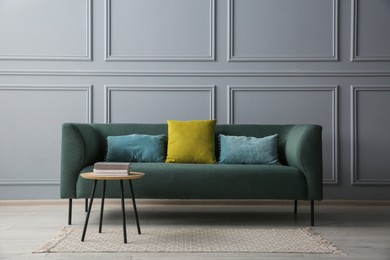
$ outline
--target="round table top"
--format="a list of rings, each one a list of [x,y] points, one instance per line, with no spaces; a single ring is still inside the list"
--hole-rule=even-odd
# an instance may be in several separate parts
[[[93,172],[88,172],[80,174],[80,176],[86,179],[99,180],[127,180],[138,179],[144,177],[145,173],[139,172],[130,172],[130,174],[125,176],[112,176],[108,175],[104,176],[105,175],[98,175]]]

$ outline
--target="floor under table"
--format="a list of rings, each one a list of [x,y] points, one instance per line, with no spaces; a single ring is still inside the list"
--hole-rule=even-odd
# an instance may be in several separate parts
[[[316,202],[316,220],[314,229],[347,253],[347,256],[333,255],[301,254],[227,254],[163,253],[103,254],[32,254],[31,252],[53,237],[62,227],[67,226],[67,200],[35,201],[9,201],[0,201],[0,259],[39,259],[43,258],[56,259],[129,259],[133,260],[162,259],[183,260],[190,259],[273,259],[351,259],[390,260],[390,202],[342,201],[330,201]],[[137,200],[137,205],[141,227],[208,227],[215,226],[222,227],[271,228],[306,227],[310,226],[310,208],[308,202],[300,202],[296,220],[293,214],[293,202],[254,201],[250,202],[235,201],[231,202],[211,201],[204,202],[194,201],[161,201]],[[118,200],[106,200],[105,213],[104,226],[122,226],[121,215],[121,208]],[[82,227],[85,219],[84,200],[74,200],[73,207],[73,225]],[[91,214],[89,226],[98,225],[99,220],[100,200],[96,199]],[[126,215],[127,221],[127,229],[136,228],[134,215],[130,212]],[[132,211],[131,200],[126,200],[126,209]]]

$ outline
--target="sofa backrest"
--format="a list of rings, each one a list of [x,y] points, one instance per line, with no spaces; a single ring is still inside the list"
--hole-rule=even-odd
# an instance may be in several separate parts
[[[215,133],[216,141],[216,158],[219,158],[218,134],[242,136],[262,137],[275,134],[279,135],[278,147],[280,160],[282,163],[285,161],[284,148],[287,134],[294,125],[269,125],[249,124],[244,125],[216,125]],[[98,145],[105,148],[107,136],[113,136],[133,134],[148,134],[152,135],[163,134],[168,134],[168,129],[167,124],[136,124],[127,123],[123,124],[90,124],[90,125],[100,137],[99,139],[101,143]],[[99,157],[104,158],[105,149],[99,149],[100,153]]]

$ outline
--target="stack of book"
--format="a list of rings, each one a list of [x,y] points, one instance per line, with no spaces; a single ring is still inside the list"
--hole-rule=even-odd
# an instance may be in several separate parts
[[[97,175],[106,176],[125,176],[129,175],[131,167],[131,163],[127,162],[98,162],[94,164],[94,168],[93,172]]]

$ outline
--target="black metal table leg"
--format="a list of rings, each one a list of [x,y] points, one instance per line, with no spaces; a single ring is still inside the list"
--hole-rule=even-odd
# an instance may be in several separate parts
[[[310,209],[311,213],[311,226],[314,226],[314,200],[311,200],[310,205],[311,211]]]
[[[103,183],[103,191],[102,198],[101,207],[100,216],[99,229],[99,233],[103,232],[102,231],[102,224],[103,216],[104,206],[105,198],[106,184],[106,180],[104,180]]]
[[[84,241],[88,223],[91,210],[94,197],[96,189],[97,180],[94,180],[93,188],[91,196],[90,203],[88,209],[88,211],[85,222],[82,236],[81,241]]]
[[[122,210],[123,224],[123,228],[124,242],[126,245],[127,241],[126,224],[125,210],[124,197],[123,180],[120,180],[121,192],[121,198]]]
[[[294,213],[296,216],[297,212],[297,200],[294,200]]]
[[[136,219],[137,226],[138,232],[138,234],[141,234],[140,226],[139,221],[136,205],[134,193],[133,189],[132,182],[133,181],[129,180],[130,189],[132,197],[133,206]]]
[[[69,201],[68,216],[68,225],[71,225],[72,223],[72,200],[70,197]]]

